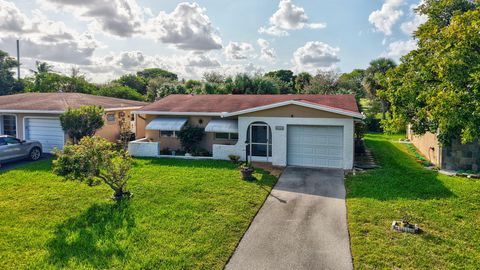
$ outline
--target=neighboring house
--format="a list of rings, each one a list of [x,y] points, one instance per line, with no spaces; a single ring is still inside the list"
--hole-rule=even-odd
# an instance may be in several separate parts
[[[119,120],[121,116],[131,120],[133,131],[138,128],[140,132],[136,135],[144,137],[144,121],[141,119],[136,119],[130,112],[148,104],[143,102],[122,99],[77,93],[25,93],[14,95],[0,96],[0,134],[12,135],[20,139],[29,140],[37,140],[42,143],[44,152],[51,152],[55,147],[62,149],[67,137],[61,127],[59,116],[70,108],[77,108],[84,105],[96,105],[105,108],[105,124],[101,129],[97,131],[97,135],[104,137],[109,140],[113,141],[117,139],[120,131],[119,126]]]
[[[469,170],[480,171],[480,142],[477,141],[472,143],[462,144],[457,140],[452,141],[451,145],[447,147],[443,147],[439,142],[436,134],[428,132],[423,135],[414,135],[409,126],[407,128],[407,137],[426,158],[441,169],[452,170]]]
[[[242,160],[263,161],[282,166],[289,165],[351,169],[353,165],[354,147],[354,120],[364,118],[359,112],[354,95],[171,95],[133,112],[146,120],[146,138],[130,144],[130,154],[138,156],[159,156],[159,150],[167,149],[178,150],[181,146],[176,134],[187,124],[204,127],[206,134],[200,143],[201,147],[209,151],[214,159],[228,159],[228,155],[239,155]]]

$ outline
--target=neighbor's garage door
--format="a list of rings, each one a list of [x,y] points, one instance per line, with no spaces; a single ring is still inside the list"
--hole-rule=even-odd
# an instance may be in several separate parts
[[[287,129],[287,161],[288,165],[315,167],[343,168],[343,127],[317,126],[291,126],[289,125]]]
[[[62,130],[59,118],[25,118],[25,140],[36,140],[41,142],[43,148],[43,152],[51,152],[55,147],[59,149],[63,149],[64,141],[64,131]]]

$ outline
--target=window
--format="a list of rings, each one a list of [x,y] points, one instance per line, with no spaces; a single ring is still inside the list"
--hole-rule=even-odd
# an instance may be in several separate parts
[[[108,122],[115,122],[115,113],[108,113],[106,116]]]
[[[176,137],[176,135],[175,131],[160,131],[160,135],[163,137]]]
[[[16,136],[16,116],[12,115],[3,115],[3,121],[2,119],[3,129],[3,134],[12,136]]]
[[[238,140],[238,133],[215,133],[215,139],[218,140]]]
[[[7,145],[7,144],[4,138],[0,138],[0,146]]]
[[[15,138],[9,137],[5,137],[4,139],[7,145],[18,144],[20,143],[20,140]]]

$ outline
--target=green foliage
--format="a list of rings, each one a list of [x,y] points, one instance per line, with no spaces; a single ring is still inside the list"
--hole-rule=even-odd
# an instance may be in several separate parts
[[[445,145],[449,145],[453,139],[460,139],[463,143],[472,142],[480,138],[480,72],[480,56],[478,44],[480,44],[480,6],[478,2],[463,0],[449,0],[439,1],[427,0],[419,7],[418,12],[430,18],[415,33],[415,37],[418,41],[418,49],[412,51],[401,59],[401,64],[395,69],[388,73],[388,90],[386,94],[392,106],[392,120],[384,122],[386,126],[411,123],[414,134],[423,134],[429,131],[438,134],[439,140]]]
[[[89,185],[95,185],[102,182],[109,186],[114,192],[114,199],[121,199],[130,196],[129,192],[125,190],[127,182],[130,176],[129,171],[132,166],[132,160],[125,151],[120,151],[116,150],[115,145],[100,137],[95,136],[91,137],[88,136],[81,139],[78,145],[66,145],[63,150],[56,152],[56,160],[53,161],[53,170],[56,174],[64,177],[68,180],[76,180],[87,183]]]
[[[203,128],[191,125],[187,125],[178,133],[178,137],[184,150],[188,153],[192,153],[193,150],[195,150],[199,143],[202,139],[205,133]]]
[[[120,85],[128,87],[135,90],[137,92],[142,95],[145,95],[147,90],[147,81],[143,77],[135,75],[136,74],[125,74],[113,82],[120,84]]]
[[[178,76],[174,73],[158,68],[148,68],[141,71],[137,72],[137,76],[139,76],[143,78],[148,81],[149,80],[157,78],[164,78],[172,81],[176,81],[178,80]]]
[[[78,108],[71,108],[60,116],[61,125],[63,129],[73,141],[74,144],[78,143],[83,137],[88,136],[93,136],[97,130],[101,128],[104,124],[103,116],[104,112],[103,108],[96,106],[82,106]]]
[[[357,100],[357,101],[365,97],[365,92],[363,87],[362,82],[365,76],[365,70],[361,69],[354,69],[352,72],[348,73],[344,73],[340,75],[337,81],[338,86],[342,93],[343,92],[350,92],[354,94]]]
[[[160,78],[151,79],[147,86],[147,95],[146,99],[149,101],[154,101],[160,98],[162,98],[171,94],[183,94],[187,93],[186,88],[180,83],[166,78],[162,78],[158,77]]]
[[[334,71],[318,71],[316,75],[311,78],[310,84],[305,87],[304,92],[308,94],[338,94],[342,93],[338,87],[337,82],[339,75]]]
[[[298,74],[297,75],[295,78],[295,88],[296,92],[301,93],[303,93],[308,85],[310,85],[311,79],[312,81],[312,76],[310,73],[306,72],[302,72]]]
[[[138,92],[134,89],[131,88],[127,86],[118,85],[118,84],[113,83],[108,85],[107,85],[99,87],[99,88],[95,93],[96,95],[112,97],[132,100],[143,101],[144,97]]]
[[[384,58],[379,58],[370,62],[369,67],[365,71],[364,77],[362,83],[363,87],[365,91],[371,99],[376,99],[380,101],[381,105],[382,119],[386,119],[386,115],[389,110],[389,104],[387,100],[386,96],[384,92],[386,89],[387,72],[392,69],[396,67],[396,63],[392,59]]]
[[[292,71],[290,70],[275,70],[277,71],[272,71],[265,74],[264,76],[274,78],[280,80],[286,87],[282,89],[281,87],[280,92],[283,93],[293,93],[295,88],[295,77]]]
[[[232,160],[232,163],[236,164],[240,160],[240,156],[236,155],[230,155],[228,156],[230,160],[231,162]]]
[[[22,83],[18,81],[13,77],[14,73],[12,69],[17,67],[18,65],[17,61],[12,57],[11,57],[5,52],[0,50],[0,95],[5,95],[14,94],[22,91],[23,87]]]
[[[77,74],[72,74],[72,76],[68,76],[56,73],[50,71],[51,67],[45,63],[37,63],[38,71],[35,71],[33,82],[25,85],[27,92],[65,92],[84,93],[91,94],[97,91],[97,87],[93,84],[88,82],[85,77]]]

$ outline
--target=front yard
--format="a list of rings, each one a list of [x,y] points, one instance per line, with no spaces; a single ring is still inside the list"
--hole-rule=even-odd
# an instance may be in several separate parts
[[[350,176],[347,180],[347,201],[349,226],[354,264],[356,269],[480,269],[480,231],[478,230],[480,218],[480,181],[442,175],[425,169],[415,161],[413,156],[404,145],[397,143],[399,137],[379,135],[367,135],[367,146],[371,149],[382,168],[355,176]],[[410,215],[413,223],[418,223],[425,233],[418,235],[390,231],[391,220],[400,220],[404,214]]]
[[[104,185],[89,187],[83,183],[66,181],[52,174],[49,160],[35,163],[5,172],[0,174],[0,269],[35,269],[59,268],[82,269],[104,268],[127,269],[222,269],[227,261],[275,182],[275,178],[261,170],[256,172],[257,182],[242,181],[236,167],[228,162],[218,161],[194,161],[170,159],[136,159],[129,188],[134,194],[133,199],[115,204],[110,198],[112,191]]]

